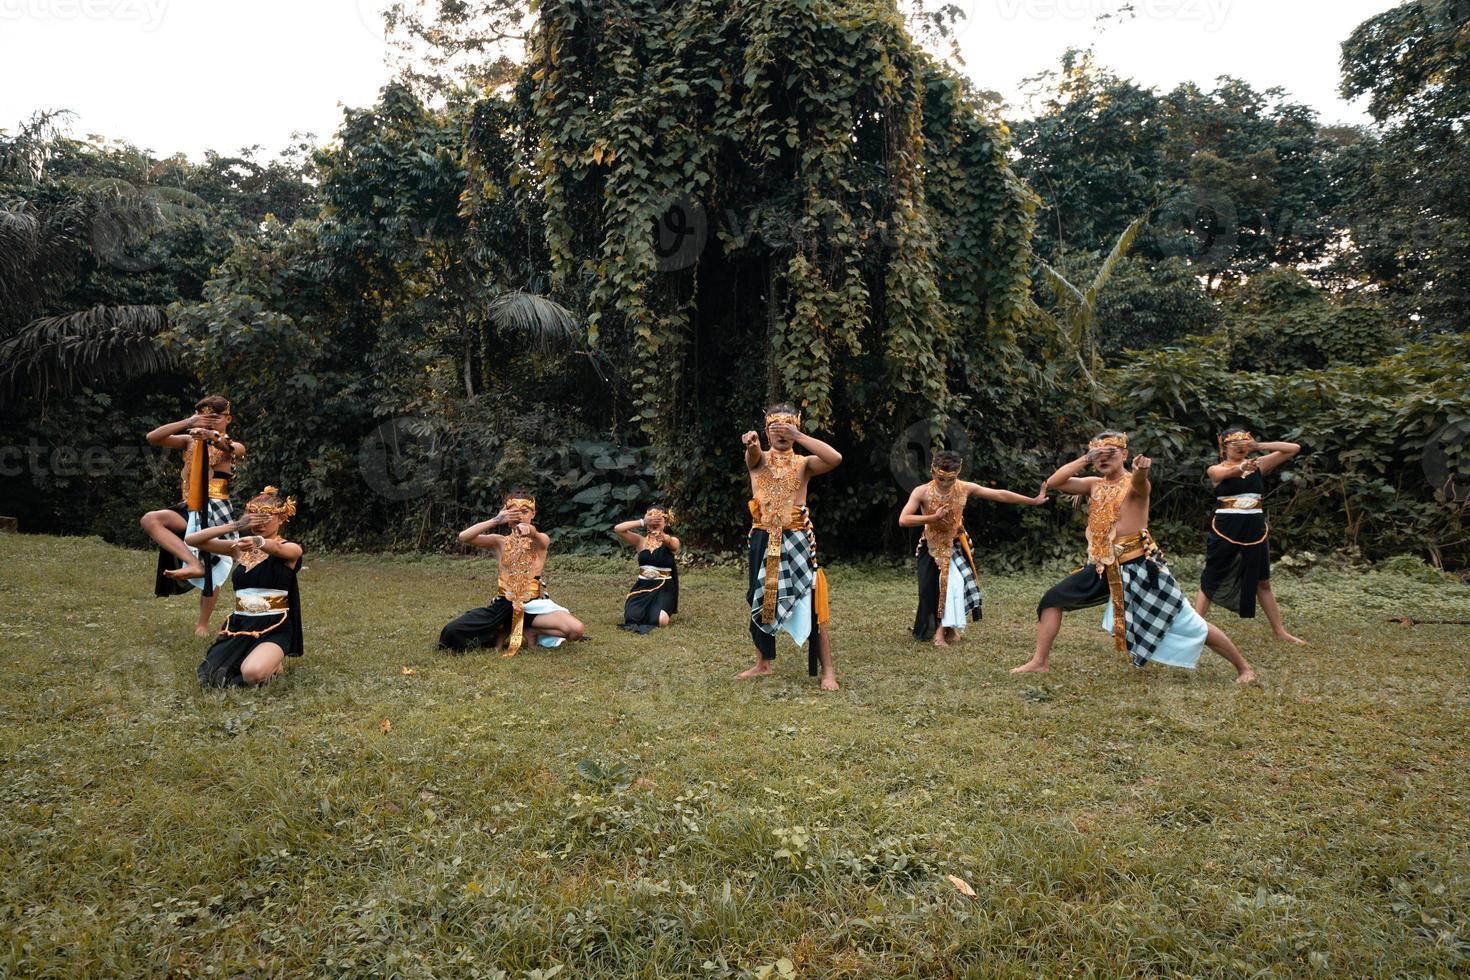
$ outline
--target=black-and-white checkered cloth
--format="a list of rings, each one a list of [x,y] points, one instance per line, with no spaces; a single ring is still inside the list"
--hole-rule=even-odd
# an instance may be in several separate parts
[[[210,498],[208,502],[205,514],[205,528],[216,527],[235,522],[235,518],[231,501],[227,499],[216,499]],[[232,531],[221,537],[228,539],[235,539],[239,537],[238,532]]]
[[[1188,606],[1185,596],[1166,565],[1148,558],[1123,564],[1120,569],[1123,581],[1127,645],[1132,665],[1139,668],[1147,665],[1177,616]]]
[[[816,572],[809,533],[805,530],[783,530],[782,536],[777,599],[774,622],[768,624],[762,622],[765,581],[763,570],[758,570],[757,582],[752,598],[752,619],[757,628],[774,636],[782,624],[787,621],[798,602],[804,600],[814,587]]]
[[[951,573],[947,588],[953,588],[956,584],[955,573],[959,573],[959,582],[962,583],[965,614],[967,618],[982,605],[982,596],[979,584],[973,570],[962,549],[957,547],[952,554]]]

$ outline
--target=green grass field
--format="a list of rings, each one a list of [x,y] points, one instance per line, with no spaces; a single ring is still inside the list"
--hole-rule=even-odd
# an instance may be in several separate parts
[[[1128,669],[1088,613],[1067,621],[1048,678],[1008,675],[1031,652],[1035,596],[1063,571],[986,580],[986,620],[949,653],[911,642],[912,576],[890,568],[831,566],[835,650],[843,692],[824,696],[805,675],[805,657],[783,643],[776,677],[748,685],[731,679],[749,660],[738,571],[690,570],[675,627],[645,638],[615,630],[632,563],[551,558],[551,592],[588,622],[589,639],[560,652],[451,656],[430,649],[440,625],[493,591],[494,567],[485,561],[308,555],[302,585],[308,653],[266,690],[200,691],[193,674],[205,646],[191,635],[196,600],[151,597],[152,556],[87,540],[0,535],[0,645],[9,679],[0,692],[0,974],[15,976],[792,976],[1462,974],[1470,969],[1469,627],[1387,625],[1388,615],[1467,618],[1470,590],[1444,577],[1323,570],[1277,577],[1283,608],[1308,649],[1274,646],[1265,623],[1217,617],[1261,672],[1261,684],[1242,689],[1212,653],[1197,672]],[[1198,566],[1180,561],[1177,574],[1192,594]]]

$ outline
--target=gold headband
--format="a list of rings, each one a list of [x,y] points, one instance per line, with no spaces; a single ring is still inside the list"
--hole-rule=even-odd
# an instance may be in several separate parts
[[[255,500],[248,502],[245,507],[246,512],[257,513],[272,517],[277,517],[284,521],[294,517],[296,510],[296,503],[293,497],[286,497],[284,503],[276,504],[271,504]],[[260,496],[279,496],[279,490],[273,486],[265,486],[261,492]]]
[[[798,414],[780,412],[776,413],[770,413],[765,416],[765,423],[767,427],[773,423],[790,425],[795,427],[799,427],[801,422],[801,416]]]
[[[227,400],[223,409],[217,410],[218,414],[227,415],[231,415],[231,403]],[[216,411],[211,409],[201,409],[200,405],[196,403],[195,410],[197,412],[201,412]]]
[[[941,479],[953,479],[958,477],[960,470],[957,468],[953,470],[946,470],[942,469],[936,465],[931,465],[931,472],[934,477]]]
[[[1088,444],[1089,452],[1105,448],[1117,448],[1123,450],[1128,449],[1128,440],[1126,435],[1109,435],[1093,439]]]
[[[673,516],[671,512],[661,507],[652,507],[645,511],[645,519],[649,516],[662,516],[667,524],[673,523]]]
[[[536,504],[533,499],[521,498],[508,498],[505,503],[505,509],[510,510],[527,510],[533,513],[536,511]]]
[[[1236,442],[1251,442],[1255,440],[1251,433],[1244,431],[1229,433],[1221,439],[1222,445],[1229,445]]]

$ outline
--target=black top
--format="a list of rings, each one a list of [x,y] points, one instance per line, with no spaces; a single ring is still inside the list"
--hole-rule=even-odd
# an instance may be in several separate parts
[[[640,566],[645,565],[669,569],[675,568],[677,563],[675,555],[665,542],[654,549],[644,548],[637,553],[637,560]]]
[[[1257,470],[1245,476],[1231,476],[1219,482],[1215,487],[1215,493],[1217,497],[1225,497],[1238,496],[1251,493],[1264,494],[1264,482],[1262,474]]]
[[[300,603],[296,568],[274,555],[270,555],[248,570],[237,560],[231,575],[231,583],[236,590],[247,588],[281,589],[287,591],[287,606],[290,616],[280,631],[272,631],[286,634],[279,641],[287,656],[299,656],[303,651],[303,638]],[[302,559],[298,558],[296,564],[298,568]]]

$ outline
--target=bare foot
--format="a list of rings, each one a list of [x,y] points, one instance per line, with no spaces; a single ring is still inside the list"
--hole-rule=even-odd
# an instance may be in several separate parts
[[[820,689],[824,691],[836,691],[840,689],[834,674],[828,673],[822,675],[820,682]]]
[[[1240,684],[1248,684],[1257,681],[1257,675],[1253,667],[1247,665],[1246,668],[1238,673],[1235,683]]]
[[[1287,632],[1275,633],[1275,638],[1280,641],[1297,645],[1308,645],[1305,641]]]
[[[175,580],[181,580],[193,578],[201,578],[204,574],[204,568],[202,563],[197,560],[186,564],[176,569],[164,570],[163,575],[168,578]]]
[[[937,647],[943,648],[949,645],[945,637],[945,630],[941,628],[934,634],[933,644]]]
[[[773,673],[773,668],[770,662],[763,658],[754,665],[736,676],[736,679],[743,680],[750,679],[758,677],[767,676]]]
[[[1011,669],[1011,673],[1015,674],[1038,673],[1044,673],[1048,672],[1049,668],[1048,664],[1034,657],[1031,660],[1020,666]]]

